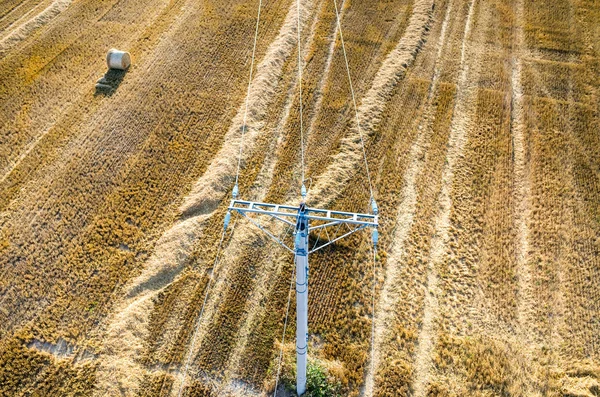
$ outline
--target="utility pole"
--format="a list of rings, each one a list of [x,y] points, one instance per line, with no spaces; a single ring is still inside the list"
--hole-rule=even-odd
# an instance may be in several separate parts
[[[299,206],[293,206],[237,200],[237,184],[233,192],[233,196],[225,220],[225,228],[229,222],[231,212],[236,212],[247,218],[253,224],[283,247],[295,254],[296,278],[297,326],[296,331],[296,356],[297,370],[296,375],[297,393],[300,397],[306,391],[307,371],[308,337],[308,283],[309,255],[349,235],[368,227],[373,228],[372,237],[374,246],[378,240],[378,210],[375,201],[371,199],[372,214],[368,214],[334,211],[323,209],[310,208],[305,204],[306,189],[302,185],[302,201]],[[266,218],[276,220],[294,228],[294,248],[289,247],[286,242],[278,238],[263,225],[258,218],[262,215]],[[318,238],[311,249],[309,242],[309,233],[318,230]],[[320,243],[322,232],[326,232],[326,238]],[[332,229],[332,236],[328,231]]]
[[[298,213],[297,223],[295,231],[296,292],[297,313],[296,316],[297,320],[296,337],[297,372],[296,376],[297,382],[297,392],[299,396],[305,392],[306,386],[308,339],[308,238],[309,224],[305,205],[301,203]]]

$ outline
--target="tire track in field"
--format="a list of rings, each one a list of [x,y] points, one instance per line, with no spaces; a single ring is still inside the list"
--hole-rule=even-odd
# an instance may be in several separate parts
[[[134,361],[142,350],[148,331],[149,316],[154,307],[153,297],[171,283],[183,267],[191,254],[194,246],[202,234],[206,221],[210,219],[229,188],[235,169],[237,152],[239,145],[239,133],[243,119],[244,105],[242,103],[224,140],[225,144],[202,177],[198,181],[181,208],[185,218],[178,222],[165,232],[157,244],[154,253],[140,276],[131,282],[127,291],[138,291],[132,296],[128,296],[118,307],[110,320],[107,336],[105,340],[106,352],[103,357],[103,363],[98,370],[101,386],[105,390],[110,390],[115,387],[115,379],[128,391],[137,391],[145,370],[140,364]],[[296,26],[296,5],[292,4],[278,35],[270,45],[262,61],[258,66],[250,91],[249,120],[245,140],[245,159],[249,157],[256,139],[264,132],[259,129],[263,126],[268,106],[278,85],[284,64],[295,48]],[[204,317],[210,317],[216,302],[211,298],[204,313]],[[303,3],[302,15],[308,15],[312,1]],[[221,290],[222,281],[214,285],[214,290]],[[203,338],[203,329],[199,334],[193,337]],[[206,213],[197,213],[196,208],[200,208]],[[171,390],[177,390],[177,380]],[[306,16],[301,23],[306,24]]]
[[[519,334],[528,346],[531,341],[530,337],[531,333],[532,314],[535,303],[531,286],[532,280],[532,272],[529,262],[529,222],[531,207],[530,201],[531,193],[531,183],[529,178],[528,150],[525,140],[525,134],[526,130],[524,116],[523,87],[521,79],[522,63],[525,42],[523,29],[524,23],[524,7],[523,0],[516,0],[515,31],[515,44],[516,48],[513,53],[513,61],[511,77],[512,103],[511,130],[513,137],[515,189],[513,193],[516,206],[514,220],[517,232],[516,241],[516,262],[518,274],[518,291],[517,316],[520,329]]]
[[[467,44],[471,37],[472,23],[476,0],[472,0],[469,6],[468,14],[465,25],[461,50],[461,67],[457,85],[457,94],[455,107],[450,128],[450,133],[447,152],[447,161],[443,169],[441,190],[438,197],[439,209],[435,221],[435,234],[432,238],[431,243],[430,258],[427,265],[427,284],[425,292],[423,315],[421,329],[418,336],[418,344],[415,357],[414,374],[412,388],[415,397],[423,397],[427,395],[427,387],[430,382],[433,350],[437,342],[437,328],[436,323],[439,316],[439,304],[438,297],[439,293],[437,268],[445,258],[449,238],[450,216],[452,205],[452,186],[454,181],[455,169],[461,159],[464,148],[468,139],[468,129],[474,108],[474,88],[470,85],[476,78],[468,82],[469,72],[469,64],[467,64]]]
[[[416,211],[417,199],[416,183],[425,163],[425,155],[433,130],[431,126],[434,111],[433,100],[437,89],[440,73],[442,53],[445,47],[448,26],[453,5],[452,1],[448,4],[442,25],[439,38],[436,45],[437,51],[435,58],[434,68],[423,116],[418,126],[419,132],[416,140],[411,147],[408,161],[409,165],[404,175],[404,186],[402,192],[402,200],[398,206],[395,223],[395,231],[392,241],[385,271],[385,280],[376,310],[373,354],[371,358],[372,362],[368,369],[365,384],[365,396],[372,396],[376,385],[374,378],[379,368],[380,354],[384,341],[390,330],[394,315],[394,310],[400,297],[396,288],[400,274],[401,261],[405,253],[405,244],[413,224]]]
[[[36,30],[48,23],[70,6],[73,0],[54,0],[52,3],[38,14],[25,22],[12,29],[0,39],[0,57],[8,50],[27,38]]]
[[[25,150],[10,164],[8,166],[4,173],[0,178],[0,184],[2,184],[30,153],[52,128],[52,125],[34,139],[35,140],[29,144]]]
[[[34,12],[38,7],[43,6],[43,2],[37,2],[34,0],[18,0],[17,3],[12,6],[8,6],[7,9],[0,11],[0,32],[0,36],[4,37],[6,31],[12,30],[13,26]],[[29,8],[25,7],[28,3],[32,3]],[[10,0],[5,2],[5,4],[9,4]],[[22,12],[19,14],[20,10]]]
[[[306,131],[308,143],[309,142],[314,131],[317,120],[323,104],[324,94],[326,85],[329,79],[329,76],[337,42],[337,38],[339,34],[339,27],[337,23],[335,23],[334,31],[331,40],[323,72],[316,89],[315,94],[316,99],[314,107],[314,112],[308,124],[307,133]],[[340,7],[340,23],[344,18],[346,0],[342,0]]]
[[[363,98],[358,110],[363,136],[368,139],[375,131],[381,119],[381,115],[392,94],[394,88],[404,76],[407,69],[413,62],[424,43],[432,20],[434,0],[419,0],[415,5],[405,33],[396,46],[386,58],[375,77],[371,87]],[[354,126],[349,134],[341,140],[338,154],[334,155],[331,163],[319,178],[309,193],[309,198],[314,205],[323,206],[330,202],[342,191],[344,186],[352,175],[361,167],[362,155],[359,132]]]

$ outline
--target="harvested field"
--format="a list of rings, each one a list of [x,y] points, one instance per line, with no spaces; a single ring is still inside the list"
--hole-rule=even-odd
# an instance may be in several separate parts
[[[301,181],[300,129],[296,1],[263,0],[252,80],[248,83],[258,5],[256,0],[7,0],[0,3],[0,396],[273,396],[280,354],[283,350],[278,396],[295,395],[284,387],[294,379],[295,302],[292,296],[285,338],[282,342],[294,257],[238,215],[223,233],[223,221],[234,185],[242,129],[244,133],[239,184],[240,199],[298,204]],[[309,360],[324,371],[341,396],[600,396],[600,2],[587,0],[435,0],[337,1],[361,129],[357,127],[333,0],[301,0],[300,9],[304,146],[309,206],[367,213],[370,199],[360,132],[380,213],[378,256],[374,272],[370,234],[360,232],[311,255],[309,297]],[[126,72],[106,72],[105,52],[112,47],[130,51],[134,63]],[[113,86],[107,90],[95,89],[95,82],[105,74]],[[290,227],[273,227],[276,236],[290,239]]]

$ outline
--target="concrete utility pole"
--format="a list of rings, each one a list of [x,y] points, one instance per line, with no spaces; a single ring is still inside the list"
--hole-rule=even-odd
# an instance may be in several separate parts
[[[297,391],[298,395],[302,395],[305,391],[306,387],[307,357],[308,343],[308,227],[308,220],[306,217],[306,208],[301,205],[298,213],[295,244],[296,280],[297,321],[296,336],[297,372]]]
[[[373,228],[373,243],[377,245],[378,235],[378,211],[374,200],[371,200],[372,214],[353,213],[310,208],[306,206],[304,199],[306,190],[303,185],[302,194],[303,200],[298,207],[276,204],[236,200],[237,190],[230,204],[226,220],[226,225],[230,217],[230,212],[236,212],[248,218],[252,223],[286,249],[295,254],[296,274],[296,288],[297,318],[296,339],[297,373],[296,377],[297,385],[297,393],[300,397],[306,390],[307,374],[308,333],[308,284],[309,254],[367,227]],[[293,227],[295,231],[294,245],[293,249],[265,228],[252,214],[264,215]],[[319,230],[319,236],[311,249],[309,245],[309,232]],[[322,231],[326,231],[327,239],[319,244]],[[332,228],[336,229],[331,237],[327,230]],[[315,225],[311,226],[312,221]]]

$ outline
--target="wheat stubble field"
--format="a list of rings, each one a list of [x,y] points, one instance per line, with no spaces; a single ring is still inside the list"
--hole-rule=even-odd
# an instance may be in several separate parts
[[[284,345],[281,340],[294,258],[240,218],[226,232],[220,259],[215,262],[224,216],[233,189],[258,0],[3,0],[0,4],[0,396],[178,396],[273,396],[280,348],[284,353],[280,385],[293,378],[295,305],[293,298]],[[600,396],[600,2],[593,0],[337,0],[375,194],[381,211],[378,262],[373,274],[369,234],[360,233],[311,256],[309,299],[310,356],[342,396]],[[307,175],[312,179],[308,205],[367,212],[369,195],[332,0],[301,0],[304,119]],[[263,0],[239,186],[242,199],[296,203],[299,195],[300,155],[296,1]],[[105,53],[112,46],[132,52],[133,64],[113,93],[96,92],[94,82],[106,72]],[[375,313],[370,304],[375,283]]]

